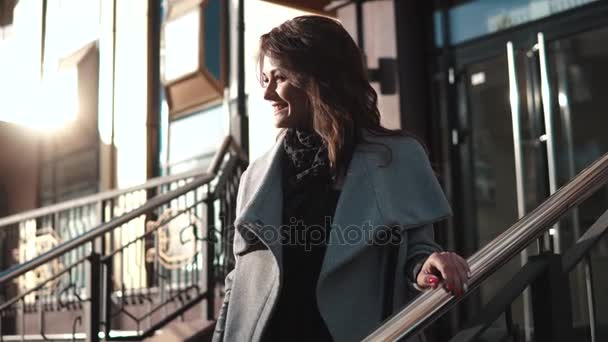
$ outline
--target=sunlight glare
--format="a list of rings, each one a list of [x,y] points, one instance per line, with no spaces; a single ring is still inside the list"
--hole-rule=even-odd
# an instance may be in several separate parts
[[[75,120],[79,109],[77,69],[72,68],[53,75],[36,84],[27,84],[16,77],[13,77],[14,82],[7,82],[13,85],[8,94],[5,108],[0,116],[0,120],[24,126],[42,131],[53,132],[59,130]]]

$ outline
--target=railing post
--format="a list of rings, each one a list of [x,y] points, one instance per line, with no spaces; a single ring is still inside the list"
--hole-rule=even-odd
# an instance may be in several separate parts
[[[207,218],[206,223],[206,237],[204,240],[205,246],[206,272],[202,272],[205,278],[207,297],[207,320],[211,321],[215,319],[215,269],[214,265],[215,243],[215,220],[214,195],[208,191],[207,198],[205,199],[206,205]]]
[[[548,267],[531,285],[535,341],[542,341],[565,342],[573,340],[572,317],[568,274],[562,270],[562,259],[560,255],[549,253],[531,257],[534,258],[544,258],[548,263]]]
[[[103,271],[102,273],[103,277],[101,281],[103,285],[102,292],[102,301],[101,305],[103,306],[101,311],[103,314],[103,323],[106,340],[112,326],[112,314],[113,302],[111,296],[114,289],[114,283],[113,278],[114,274],[113,267],[113,258],[111,257],[103,262]]]
[[[101,302],[100,298],[101,282],[100,254],[92,252],[87,261],[87,279],[88,283],[86,288],[87,290],[87,300],[85,303],[83,313],[85,318],[84,323],[86,338],[86,342],[98,342],[99,338],[98,334],[100,329],[100,308]]]
[[[597,342],[597,334],[598,330],[595,306],[595,299],[593,285],[593,273],[590,255],[588,253],[584,260],[585,283],[586,287],[587,300],[589,320],[591,340],[591,342]]]

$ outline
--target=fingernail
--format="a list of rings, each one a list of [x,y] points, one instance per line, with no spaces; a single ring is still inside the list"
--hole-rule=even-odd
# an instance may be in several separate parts
[[[438,279],[435,277],[427,277],[427,282],[433,285],[437,284],[438,283]]]

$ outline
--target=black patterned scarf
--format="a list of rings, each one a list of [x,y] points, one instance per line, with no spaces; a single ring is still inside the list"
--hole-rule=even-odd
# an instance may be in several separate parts
[[[287,174],[288,178],[287,180],[290,185],[295,186],[312,181],[318,183],[329,184],[332,179],[331,171],[327,147],[320,136],[316,132],[297,129],[288,129],[283,142],[283,148],[287,158],[287,166],[291,169]]]
[[[322,199],[326,197],[331,188],[332,176],[327,148],[322,139],[317,133],[298,129],[288,129],[283,142],[283,147],[285,155],[283,162],[284,215],[288,218],[295,217],[300,218],[304,212],[315,211],[315,206],[322,206]]]

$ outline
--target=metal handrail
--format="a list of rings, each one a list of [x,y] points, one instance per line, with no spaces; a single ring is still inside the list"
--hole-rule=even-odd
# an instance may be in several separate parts
[[[394,341],[407,335],[412,336],[420,332],[437,318],[467,296],[487,278],[541,235],[562,217],[568,210],[578,205],[600,188],[608,184],[608,152],[581,172],[569,182],[548,198],[533,211],[521,219],[504,232],[473,255],[467,259],[471,272],[469,290],[465,296],[456,297],[440,288],[424,292],[398,313],[369,335],[364,341]]]
[[[19,222],[57,213],[75,208],[92,204],[118,197],[125,194],[137,191],[150,189],[177,181],[202,176],[208,174],[216,174],[221,166],[221,162],[227,151],[231,149],[243,160],[247,160],[246,155],[231,136],[227,136],[222,143],[207,170],[198,169],[172,175],[153,178],[142,184],[124,189],[109,190],[92,195],[66,201],[52,205],[23,212],[0,219],[0,230],[7,226],[15,224]]]
[[[550,267],[550,260],[544,257],[552,254],[546,254],[542,256],[530,259],[508,282],[497,291],[495,295],[476,316],[468,328],[460,331],[450,339],[450,342],[474,341],[486,331],[512,304],[521,294],[527,286],[532,286]],[[608,210],[606,210],[566,252],[560,256],[563,273],[569,273],[576,266],[583,262],[585,268],[590,267],[588,258],[591,250],[608,232]],[[588,303],[591,331],[593,335],[595,327],[593,321],[595,299],[588,299]],[[593,296],[592,279],[586,278],[587,294],[588,298]],[[591,341],[596,341],[593,337]]]
[[[489,327],[495,321],[511,306],[515,299],[521,296],[522,292],[544,273],[549,268],[549,263],[547,259],[539,258],[531,258],[496,294],[484,307],[476,316],[474,323],[470,324],[469,328],[460,331],[450,339],[450,342],[471,341],[476,341],[477,337],[482,335]]]
[[[231,147],[237,156],[236,158],[246,161],[245,155],[238,145],[237,145],[229,136],[223,143],[214,158],[208,170],[212,172],[204,172],[189,183],[176,189],[157,196],[149,200],[141,206],[96,227],[78,236],[55,247],[47,252],[36,257],[24,263],[12,267],[0,273],[0,285],[38,267],[84,244],[92,241],[110,232],[116,228],[140,216],[148,213],[155,208],[168,203],[174,199],[208,183],[214,180],[228,151]]]
[[[0,304],[0,312],[2,312],[25,297],[39,290],[47,285],[47,282],[57,279],[67,273],[71,271],[73,268],[86,261],[88,257],[83,257],[68,267],[55,274],[41,283],[21,294],[5,302]]]
[[[0,273],[0,284],[17,277],[42,265],[50,261],[75,248],[91,241],[140,216],[146,214],[157,207],[170,202],[175,198],[193,190],[213,180],[216,176],[209,174],[204,174],[191,182],[181,187],[148,200],[145,204],[127,213],[117,217],[106,223],[100,225],[78,236],[55,247],[47,252],[36,257],[24,263],[12,267]]]

